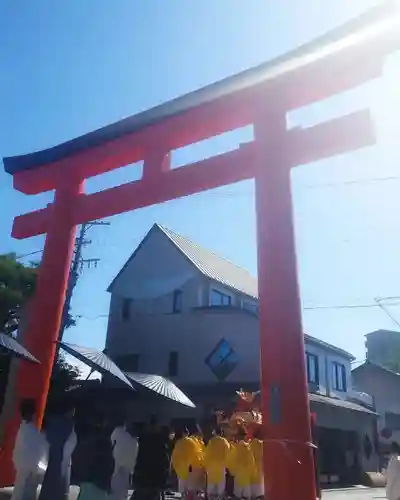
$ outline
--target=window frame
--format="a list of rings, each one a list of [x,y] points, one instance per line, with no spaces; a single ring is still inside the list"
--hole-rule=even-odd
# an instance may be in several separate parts
[[[228,307],[232,305],[232,296],[229,294],[221,291],[215,288],[211,288],[210,299],[210,305],[213,307]],[[213,296],[219,296],[221,299],[221,303],[217,304],[213,303]],[[224,298],[228,298],[228,303],[223,303],[224,302]]]
[[[115,357],[115,362],[119,367],[122,371],[129,372],[139,372],[139,365],[140,359],[141,357],[139,353],[130,353],[132,354],[128,354]],[[133,361],[132,366],[128,366],[130,361]]]
[[[240,361],[238,354],[225,338],[221,338],[209,355],[204,359],[205,363],[217,379],[222,382],[235,370]],[[225,347],[226,351],[225,353],[219,354],[221,347]],[[212,361],[216,361],[215,365]]]
[[[400,414],[388,411],[387,413],[386,411],[384,415],[385,419],[385,427],[395,432],[400,430]]]
[[[319,366],[319,357],[317,354],[306,351],[306,364],[307,380],[308,384],[313,384],[319,386],[320,381]],[[314,364],[315,380],[311,380],[311,369],[310,371],[311,364],[311,360],[313,360]]]
[[[170,351],[169,355],[168,366],[168,376],[171,377],[177,377],[179,374],[179,352],[177,351]]]
[[[179,289],[175,289],[173,293],[173,299],[172,312],[175,313],[181,313],[183,309],[183,290]]]
[[[341,392],[347,392],[347,375],[346,366],[342,363],[333,360],[332,365],[332,387],[334,391]]]
[[[123,322],[128,322],[131,318],[131,308],[133,300],[132,298],[126,297],[123,300],[121,310],[121,318]]]
[[[242,309],[251,312],[255,314],[259,314],[259,304],[256,302],[252,302],[251,300],[243,299],[242,300]]]

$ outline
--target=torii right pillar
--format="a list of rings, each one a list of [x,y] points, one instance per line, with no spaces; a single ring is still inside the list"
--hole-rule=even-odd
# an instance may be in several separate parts
[[[291,499],[295,490],[298,498],[309,500],[316,499],[315,474],[310,423],[309,400],[304,357],[304,345],[297,273],[290,179],[291,151],[290,142],[296,131],[286,131],[286,113],[284,109],[266,107],[259,114],[254,126],[257,151],[255,183],[258,248],[258,265],[261,368],[263,417],[267,420],[264,450],[264,470],[266,497],[276,499]],[[296,378],[296,391],[293,391],[293,382]]]

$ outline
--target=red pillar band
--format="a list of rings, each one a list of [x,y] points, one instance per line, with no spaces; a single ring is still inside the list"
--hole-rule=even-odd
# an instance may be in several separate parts
[[[304,359],[304,343],[297,276],[290,182],[290,143],[291,133],[286,131],[285,110],[272,111],[264,107],[265,113],[255,124],[255,136],[258,152],[256,178],[256,201],[258,248],[258,264],[260,323],[261,376],[263,420],[265,424],[264,468],[267,497],[276,500],[286,499],[315,500],[316,496],[311,438],[309,402]]]
[[[17,380],[18,401],[24,398],[35,398],[37,406],[37,425],[41,426],[44,413],[54,359],[57,336],[60,326],[67,282],[75,237],[75,228],[72,215],[76,200],[81,190],[81,183],[72,179],[65,178],[61,187],[56,190],[55,201],[52,207],[50,229],[47,234],[35,294],[30,311],[24,343],[27,349],[35,355],[41,362],[39,366],[26,363],[21,363],[18,373]],[[14,476],[14,470],[11,459],[15,436],[20,424],[19,412],[15,411],[13,420],[7,423],[5,435],[5,442],[1,444],[2,451],[0,455],[1,487],[13,484]]]

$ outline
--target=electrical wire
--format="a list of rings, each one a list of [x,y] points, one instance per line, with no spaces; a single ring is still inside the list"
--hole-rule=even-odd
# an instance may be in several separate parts
[[[392,321],[396,326],[400,328],[400,322],[390,313],[385,305],[382,304],[382,300],[385,300],[383,299],[375,298],[375,301],[377,304],[382,310]]]
[[[39,250],[18,256],[15,257],[17,260],[25,258],[36,254],[44,252],[42,248],[41,250]]]
[[[326,188],[335,187],[339,187],[347,185],[360,185],[373,184],[381,182],[398,181],[400,180],[400,176],[390,176],[386,177],[379,177],[373,178],[357,179],[348,181],[344,181],[336,183],[331,183],[311,184],[305,186],[309,189]]]
[[[303,310],[314,310],[335,309],[347,309],[368,308],[379,308],[383,307],[380,304],[376,303],[372,303],[370,304],[359,304],[337,305],[318,306],[308,307],[303,307]],[[391,304],[392,306],[396,306],[400,305],[400,303],[394,303],[396,304]]]

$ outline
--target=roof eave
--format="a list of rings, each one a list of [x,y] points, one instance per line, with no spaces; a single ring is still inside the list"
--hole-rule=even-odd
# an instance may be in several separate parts
[[[366,361],[353,369],[352,372],[353,372],[370,367],[384,372],[389,374],[393,376],[400,377],[400,373],[398,373],[383,366],[375,363],[368,360],[366,360]]]
[[[308,339],[310,342],[327,349],[333,351],[338,354],[350,360],[348,361],[353,361],[357,358],[356,357],[347,351],[346,351],[327,342],[321,340],[317,338],[305,333],[304,335],[306,339]]]

